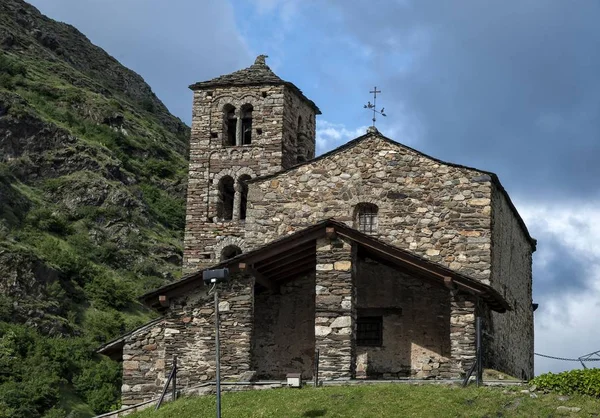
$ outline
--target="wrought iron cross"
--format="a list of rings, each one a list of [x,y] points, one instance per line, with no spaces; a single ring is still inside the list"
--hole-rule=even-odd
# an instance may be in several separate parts
[[[376,115],[379,114],[382,116],[386,117],[387,116],[384,112],[384,108],[382,108],[379,112],[376,108],[376,103],[377,93],[381,93],[381,91],[376,89],[378,88],[375,86],[373,91],[369,91],[374,95],[374,100],[372,104],[371,104],[370,100],[364,107],[365,109],[372,110],[373,114],[373,119],[372,117],[373,125],[371,126],[375,127],[376,119]]]

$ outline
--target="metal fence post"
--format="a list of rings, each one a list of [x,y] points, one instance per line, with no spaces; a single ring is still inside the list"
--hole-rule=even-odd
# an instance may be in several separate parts
[[[314,387],[317,387],[318,385],[319,364],[319,360],[320,352],[318,348],[315,351],[314,369],[313,378],[313,383]]]
[[[173,373],[172,386],[173,384],[172,391],[172,399],[174,402],[177,398],[177,355],[174,355],[173,360]]]
[[[482,362],[483,358],[482,353],[482,335],[481,318],[479,315],[476,319],[476,365],[477,363],[476,372],[476,383],[478,387],[482,384]]]

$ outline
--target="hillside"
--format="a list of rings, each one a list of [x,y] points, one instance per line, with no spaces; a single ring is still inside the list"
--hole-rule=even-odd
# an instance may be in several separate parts
[[[485,387],[481,388],[438,385],[379,384],[370,385],[293,389],[276,389],[222,394],[222,414],[224,418],[277,417],[328,417],[335,418],[358,417],[366,418],[397,417],[401,418],[412,417],[450,418],[461,417],[557,417],[564,416],[597,417],[600,410],[600,401],[596,398],[582,395],[562,396],[540,392],[522,393],[523,387],[501,388]],[[150,408],[129,417],[133,418],[196,418],[213,417],[215,413],[215,396],[200,396],[180,399],[174,403],[168,403],[157,412]],[[579,409],[576,413],[572,408]]]
[[[140,76],[125,68],[71,25],[55,22],[21,0],[0,1],[0,371],[0,417],[62,417],[73,409],[72,418],[110,409],[117,402],[120,386],[118,364],[96,357],[92,351],[98,345],[150,319],[152,314],[141,307],[135,297],[143,292],[177,278],[180,271],[189,128],[168,111]]]

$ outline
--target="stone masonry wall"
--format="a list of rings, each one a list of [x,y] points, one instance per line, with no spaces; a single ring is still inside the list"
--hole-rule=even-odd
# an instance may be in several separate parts
[[[317,248],[315,314],[315,347],[320,350],[319,361],[319,378],[330,380],[350,379],[355,376],[356,353],[355,348],[356,320],[356,287],[354,283],[352,246],[346,241],[339,239],[331,240],[324,238],[317,240]]]
[[[315,143],[316,127],[314,110],[303,100],[289,90],[286,90],[284,97],[285,101],[283,125],[284,129],[283,142],[283,153],[282,168],[288,168],[298,163],[298,157],[302,157],[306,161],[314,158],[315,154]],[[298,126],[299,118],[301,118],[301,126]]]
[[[171,367],[171,363],[167,364],[165,360],[165,331],[166,325],[164,320],[148,328],[144,328],[128,337],[124,343],[123,352],[123,367],[121,397],[123,405],[132,405],[155,398],[161,391]]]
[[[217,261],[213,249],[222,236],[243,236],[243,227],[238,220],[223,222],[217,218],[218,181],[225,175],[231,175],[236,182],[244,174],[253,177],[281,170],[281,132],[283,120],[284,95],[282,86],[272,86],[264,87],[237,87],[195,91],[193,101],[187,198],[186,229],[184,240],[184,271],[191,271],[203,266]],[[251,104],[253,108],[252,141],[251,145],[231,146],[224,146],[224,106],[229,105],[235,106],[237,113],[244,104]]]
[[[315,275],[311,274],[281,285],[279,293],[275,293],[265,290],[255,295],[255,326],[253,348],[253,367],[259,379],[285,379],[287,373],[301,373],[304,379],[311,378],[313,374],[315,343]]]
[[[377,237],[392,244],[488,283],[491,265],[491,185],[489,176],[474,170],[444,165],[398,144],[393,144],[375,134],[356,145],[330,156],[296,168],[272,178],[250,184],[248,219],[246,223],[246,242],[250,248],[255,248],[283,235],[303,228],[330,217],[353,225],[353,212],[357,203],[368,202],[376,204],[379,208]]]
[[[178,386],[185,387],[196,383],[213,380],[215,376],[214,311],[214,300],[212,294],[207,296],[207,288],[203,287],[171,301],[171,310],[160,323],[142,332],[135,333],[127,338],[123,350],[123,374],[122,401],[124,405],[130,405],[154,398],[160,394],[172,366],[173,355],[178,356]],[[239,276],[226,285],[220,285],[219,291],[221,354],[221,375],[223,379],[237,379],[245,372],[250,371],[250,360],[253,320],[253,279]]]
[[[357,307],[359,316],[382,316],[383,322],[382,347],[357,347],[357,360],[365,369],[366,376],[372,378],[423,377],[451,377],[450,367],[450,291],[444,287],[433,285],[371,260],[358,259],[357,268]]]
[[[451,292],[450,323],[451,356],[451,365],[450,372],[455,377],[459,377],[467,373],[476,358],[476,333],[475,324],[476,302],[473,296],[455,290]]]
[[[307,122],[305,129],[314,142],[314,113],[311,108],[283,86],[246,86],[202,90],[194,91],[187,199],[186,228],[184,239],[184,271],[188,272],[213,264],[218,260],[219,254],[215,254],[215,247],[226,237],[244,237],[244,221],[240,219],[241,187],[238,183],[242,176],[254,177],[276,172],[287,166],[296,159],[297,150],[284,146],[284,138],[296,139],[297,117],[301,115]],[[252,141],[249,145],[224,146],[224,106],[233,105],[238,116],[242,105],[253,105],[252,120]],[[227,222],[217,218],[218,182],[224,176],[231,176],[237,185],[233,219]]]
[[[494,189],[492,200],[492,221],[493,225],[492,246],[493,252],[491,285],[502,294],[514,310],[501,314],[490,312],[490,321],[485,321],[487,338],[486,357],[489,367],[505,372],[515,377],[528,379],[533,377],[534,328],[532,302],[532,247],[509,206],[504,195],[499,190]]]

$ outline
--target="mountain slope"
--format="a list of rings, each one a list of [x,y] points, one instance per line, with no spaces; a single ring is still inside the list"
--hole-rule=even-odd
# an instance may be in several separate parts
[[[168,111],[140,76],[122,66],[73,27],[44,17],[33,7],[20,0],[3,0],[0,4],[0,370],[10,370],[0,374],[0,417],[66,416],[71,408],[74,416],[87,409],[73,406],[73,398],[86,403],[98,413],[111,407],[119,397],[118,365],[92,354],[95,346],[149,319],[152,315],[137,303],[136,295],[178,277],[180,269],[189,128]]]

